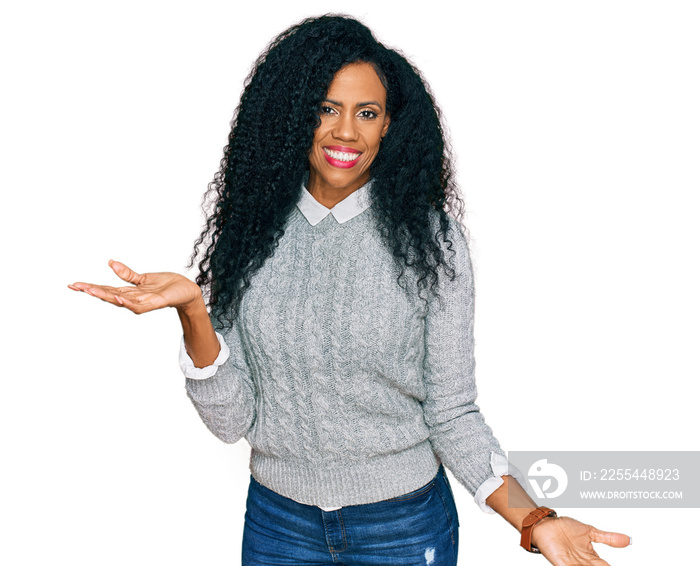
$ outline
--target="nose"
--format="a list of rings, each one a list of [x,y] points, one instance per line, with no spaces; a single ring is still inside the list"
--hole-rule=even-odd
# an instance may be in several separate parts
[[[352,112],[343,112],[341,116],[338,117],[333,130],[333,136],[337,139],[345,141],[353,141],[357,139],[357,125]]]

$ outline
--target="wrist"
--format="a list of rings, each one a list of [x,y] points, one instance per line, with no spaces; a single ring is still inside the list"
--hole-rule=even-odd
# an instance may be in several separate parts
[[[200,317],[204,315],[208,318],[208,314],[204,300],[204,299],[198,286],[197,287],[197,293],[193,298],[186,303],[175,307],[181,319],[186,318],[191,319]]]
[[[557,517],[556,512],[549,508],[541,506],[534,509],[523,519],[521,531],[521,546],[530,552],[539,553],[537,539],[533,536],[535,532],[536,527],[546,521],[550,521]]]
[[[554,516],[549,516],[551,517],[546,517],[542,519],[532,527],[531,534],[531,546],[536,547],[534,548],[539,548],[538,536],[537,532],[541,533],[543,531],[539,531],[539,527],[544,524],[548,523],[555,520],[557,518]]]
[[[203,368],[212,365],[216,360],[221,349],[220,344],[213,327],[201,293],[197,299],[177,308],[178,315],[182,326],[185,349],[195,368]]]

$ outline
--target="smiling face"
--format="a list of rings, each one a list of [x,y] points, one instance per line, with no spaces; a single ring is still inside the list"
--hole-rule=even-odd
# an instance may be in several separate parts
[[[387,132],[390,120],[386,110],[386,90],[371,63],[359,62],[347,65],[336,73],[320,110],[320,124],[315,131],[313,143],[309,155],[310,171],[307,189],[318,201],[330,208],[366,183],[370,177],[370,167],[379,150],[381,140]]]

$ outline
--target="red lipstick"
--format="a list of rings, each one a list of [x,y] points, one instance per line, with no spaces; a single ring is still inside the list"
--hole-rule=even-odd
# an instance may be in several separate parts
[[[361,153],[360,151],[353,148],[348,147],[344,146],[324,146],[327,148],[334,151],[337,151],[349,153]]]
[[[342,168],[352,168],[357,162],[362,152],[355,149],[343,146],[325,146],[323,152],[324,156],[328,163],[335,167]],[[357,157],[351,161],[341,161],[330,156],[325,150],[326,149],[336,152],[348,153],[357,155]]]

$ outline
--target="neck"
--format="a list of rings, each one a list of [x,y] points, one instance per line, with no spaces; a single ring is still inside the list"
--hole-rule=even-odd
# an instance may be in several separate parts
[[[320,182],[315,175],[310,174],[307,186],[307,191],[321,204],[330,209],[354,192],[363,186],[369,181],[369,177],[346,187],[338,188]]]

